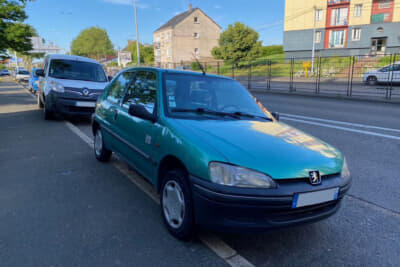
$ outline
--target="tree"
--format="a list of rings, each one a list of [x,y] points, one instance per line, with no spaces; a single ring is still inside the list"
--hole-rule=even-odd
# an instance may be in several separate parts
[[[92,58],[99,60],[102,56],[107,55],[111,55],[115,53],[113,46],[105,29],[102,29],[98,27],[91,27],[81,31],[77,38],[72,41],[71,48],[71,53],[74,55],[84,56]]]
[[[239,61],[250,60],[260,56],[262,44],[259,40],[259,34],[253,29],[237,21],[234,25],[229,25],[227,30],[226,30],[221,34],[219,42],[220,47],[214,48],[212,51],[213,56],[217,59],[223,59],[228,63],[233,63],[237,65]]]
[[[27,18],[25,11],[26,3],[31,0],[0,0],[0,57],[2,58],[6,57],[6,53],[7,49],[12,49],[17,52],[26,53],[33,48],[32,46],[30,38],[33,34],[32,29],[29,25],[23,23]]]
[[[143,45],[139,43],[140,54],[141,56],[140,61],[141,63],[145,63],[150,65],[154,63],[154,50],[153,46],[143,46]],[[128,45],[128,46],[123,50],[131,52],[132,56],[132,60],[133,64],[136,64],[137,62],[137,50],[136,41],[130,41]]]

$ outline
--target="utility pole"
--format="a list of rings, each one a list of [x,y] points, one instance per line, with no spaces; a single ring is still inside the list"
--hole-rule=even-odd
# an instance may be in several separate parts
[[[137,1],[136,0],[134,1],[135,15],[136,32],[136,38],[137,54],[138,66],[140,66],[140,56],[139,39],[138,23],[137,14],[137,8],[136,3]]]
[[[314,6],[314,25],[313,32],[312,49],[312,57],[311,72],[312,76],[314,73],[314,65],[315,49],[315,40],[316,28],[316,24],[317,8],[318,7]]]
[[[18,60],[17,53],[18,52],[14,51],[15,60],[16,66],[17,72],[18,70]]]

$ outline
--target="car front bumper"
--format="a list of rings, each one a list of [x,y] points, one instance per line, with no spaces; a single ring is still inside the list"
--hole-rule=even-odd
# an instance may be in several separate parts
[[[62,95],[64,94],[51,92],[46,97],[46,104],[49,109],[53,112],[65,115],[78,115],[87,116],[93,114],[95,110],[95,106],[97,99],[79,98],[67,98]],[[82,102],[93,106],[91,107],[77,106],[77,102]]]
[[[330,216],[337,212],[340,206],[343,197],[350,187],[351,179],[343,179],[338,175],[334,175],[325,178],[320,186],[313,186],[308,183],[307,179],[277,180],[278,188],[274,189],[254,189],[236,188],[225,186],[217,185],[203,179],[194,176],[190,176],[193,195],[195,218],[197,224],[203,227],[220,231],[237,231],[243,229],[248,230],[264,230],[274,228],[286,227],[321,220]],[[296,193],[324,190],[339,187],[339,191],[337,200],[299,208],[292,208],[293,199]]]

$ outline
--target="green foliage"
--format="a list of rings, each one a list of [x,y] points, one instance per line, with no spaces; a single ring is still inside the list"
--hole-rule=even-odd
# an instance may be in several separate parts
[[[140,61],[141,63],[145,63],[150,65],[154,63],[154,50],[153,46],[143,46],[143,45],[139,43],[140,54],[141,56]],[[134,42],[130,42],[129,44],[124,50],[132,53],[132,59],[135,65],[137,62],[137,50],[136,41],[132,41]]]
[[[378,62],[378,66],[385,66],[391,64],[393,61],[393,57],[391,56],[386,56],[381,58],[380,58]]]
[[[0,57],[6,57],[6,49],[12,49],[18,52],[25,53],[32,49],[32,45],[30,39],[33,35],[32,28],[28,25],[23,23],[27,18],[25,11],[25,7],[27,0],[0,0]]]
[[[234,25],[229,25],[227,30],[222,33],[219,41],[220,47],[213,49],[213,55],[217,58],[220,56],[225,62],[238,64],[237,63],[244,60],[250,60],[256,58],[260,56],[262,51],[261,47],[262,47],[261,41],[259,41],[259,34],[253,29],[237,21]]]
[[[222,50],[218,47],[214,47],[211,52],[212,56],[216,59],[223,59],[221,51]]]
[[[115,54],[114,49],[106,30],[98,27],[92,27],[82,30],[77,38],[72,41],[71,48],[71,53],[75,55],[84,56],[92,58],[99,60],[102,56]]]
[[[199,62],[194,61],[196,62],[192,62],[190,66],[191,68],[191,70],[196,71],[200,71],[201,69],[199,64],[197,63]]]
[[[118,63],[114,61],[113,61],[109,63],[108,66],[109,67],[118,67]]]
[[[262,57],[267,57],[272,55],[283,54],[284,54],[283,46],[281,45],[273,45],[269,46],[263,46],[262,49]]]

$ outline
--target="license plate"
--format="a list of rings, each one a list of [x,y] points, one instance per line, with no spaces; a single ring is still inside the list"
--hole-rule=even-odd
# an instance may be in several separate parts
[[[338,198],[339,188],[334,188],[332,189],[324,190],[312,192],[302,193],[295,194],[292,205],[292,208],[296,208],[313,205],[322,203],[335,200]]]
[[[83,102],[78,101],[75,105],[79,107],[95,107],[96,103],[94,102]]]

